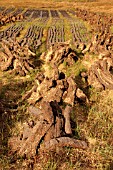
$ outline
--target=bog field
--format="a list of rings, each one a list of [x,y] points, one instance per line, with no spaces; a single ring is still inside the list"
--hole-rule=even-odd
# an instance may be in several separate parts
[[[27,1],[13,0],[11,1],[5,0],[0,2],[0,170],[78,170],[113,170],[113,15],[113,6],[112,2],[102,1],[74,1],[70,0],[66,1],[57,1],[53,0],[49,1],[41,0]]]

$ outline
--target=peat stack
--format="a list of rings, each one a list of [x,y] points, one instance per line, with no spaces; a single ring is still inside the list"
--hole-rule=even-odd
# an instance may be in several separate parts
[[[0,43],[1,47],[0,54],[0,69],[3,71],[7,71],[11,70],[10,71],[20,75],[20,76],[24,76],[29,73],[29,71],[33,69],[32,58],[33,57],[35,56],[35,53],[31,52],[29,48],[27,46],[21,47],[17,41],[13,41],[12,39],[8,40],[4,40]]]
[[[107,16],[103,14],[98,14],[94,12],[90,12],[86,10],[76,9],[76,15],[84,20],[89,22],[92,27],[92,33],[94,34],[92,39],[91,42],[92,45],[91,46],[90,51],[96,53],[94,52],[99,53],[100,51],[102,52],[104,50],[111,51],[113,48],[113,35],[111,31],[111,27],[113,22],[113,17],[109,15]]]
[[[91,85],[97,89],[103,90],[104,89],[113,89],[113,73],[112,75],[113,71],[112,73],[113,67],[113,57],[109,52],[105,53],[107,52],[104,53],[99,55],[99,59],[92,64],[88,72],[88,79],[89,85]]]
[[[78,87],[75,81],[74,76],[66,77],[65,73],[59,71],[59,65],[65,60],[70,58],[70,61],[76,62],[77,56],[75,52],[66,44],[57,44],[56,46],[52,47],[45,53],[43,53],[41,57],[45,62],[44,66],[45,70],[43,73],[38,73],[34,80],[35,80],[34,85],[31,90],[27,92],[23,97],[23,100],[27,100],[30,105],[27,110],[29,112],[31,119],[30,121],[26,121],[23,125],[23,131],[18,137],[16,136],[9,139],[9,146],[12,151],[12,153],[16,152],[18,156],[23,156],[30,157],[34,156],[39,152],[45,152],[58,149],[65,146],[70,147],[83,149],[87,149],[87,143],[84,141],[78,140],[74,138],[71,123],[71,115],[73,111],[73,107],[78,98],[82,102],[88,104],[88,99],[84,92]],[[52,69],[50,72],[49,76],[47,76],[46,71],[46,66],[51,63]]]

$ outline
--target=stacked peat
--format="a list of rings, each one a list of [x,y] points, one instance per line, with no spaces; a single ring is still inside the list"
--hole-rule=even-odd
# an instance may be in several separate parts
[[[92,64],[88,72],[88,81],[89,85],[91,85],[97,89],[100,90],[109,89],[113,89],[113,56],[108,52],[106,53],[104,53],[99,55],[99,59]]]
[[[88,101],[87,97],[83,92],[77,85],[74,79],[74,76],[66,77],[65,73],[60,72],[59,68],[60,64],[67,60],[68,64],[76,61],[78,58],[76,54],[68,45],[63,43],[64,44],[57,44],[51,47],[47,52],[43,53],[41,57],[45,63],[44,65],[45,71],[44,73],[38,73],[35,79],[35,84],[32,89],[23,96],[23,100],[27,100],[30,105],[28,108],[28,112],[29,112],[31,117],[32,117],[30,121],[25,122],[23,126],[23,130],[22,134],[18,137],[14,137],[10,138],[9,142],[9,146],[11,147],[13,153],[16,151],[18,155],[22,156],[31,157],[35,155],[39,152],[46,152],[52,150],[56,150],[61,147],[66,147],[64,146],[71,147],[85,149],[87,148],[87,144],[85,141],[77,140],[73,137],[73,133],[71,125],[71,115],[75,101],[79,98],[83,102],[87,103]],[[52,68],[49,75],[46,72],[46,67],[49,63]]]
[[[98,54],[101,51],[106,50],[111,51],[109,50],[113,50],[113,34],[111,32],[111,27],[113,22],[113,18],[111,16],[107,16],[103,14],[99,14],[92,12],[84,10],[78,9],[76,9],[76,15],[84,20],[89,22],[92,27],[92,32],[94,35],[94,36],[91,42],[92,48],[91,47],[91,52],[95,52],[95,50]]]
[[[33,69],[33,65],[31,60],[32,56],[35,56],[35,54],[29,50],[29,48],[27,46],[23,47],[21,47],[17,41],[13,41],[12,39],[7,40],[9,41],[5,40],[2,40],[1,44],[0,42],[1,47],[0,52],[0,69],[3,71],[8,71],[10,70],[12,72],[16,72],[14,73],[21,75],[19,76],[24,76],[29,73],[30,70]]]
[[[2,13],[1,15],[0,13],[0,25],[6,25],[7,23],[19,21],[23,20],[24,16],[23,18],[23,14],[19,14],[15,15],[11,14],[6,14]]]

